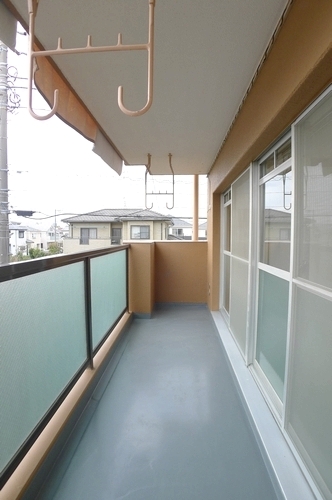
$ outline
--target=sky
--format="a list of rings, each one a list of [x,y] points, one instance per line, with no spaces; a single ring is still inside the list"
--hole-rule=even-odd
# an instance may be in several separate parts
[[[61,214],[78,214],[108,208],[145,208],[145,166],[124,166],[120,177],[91,150],[94,145],[55,116],[45,121],[38,121],[31,117],[27,109],[27,84],[28,58],[23,54],[19,56],[8,50],[8,60],[9,71],[12,75],[16,67],[18,75],[14,85],[21,88],[15,89],[21,98],[21,106],[13,113],[8,113],[7,129],[8,141],[8,168],[9,206],[11,210],[29,210],[36,211],[32,219],[23,221],[31,226],[47,228],[52,224],[55,212],[58,216],[57,221],[61,220]],[[152,210],[164,214],[171,214],[178,217],[191,217],[193,204],[193,176],[175,176],[175,203],[173,211],[166,208],[166,201],[171,207],[172,199],[168,196],[148,196],[149,207],[153,203]],[[149,191],[171,191],[172,186],[171,176],[149,176]],[[206,176],[200,176],[199,186],[199,217],[206,217],[207,199]],[[34,110],[40,110],[40,114],[49,108],[37,91],[33,93]],[[17,50],[26,54],[27,37],[19,34],[17,38]],[[10,221],[22,221],[16,214],[11,214]]]

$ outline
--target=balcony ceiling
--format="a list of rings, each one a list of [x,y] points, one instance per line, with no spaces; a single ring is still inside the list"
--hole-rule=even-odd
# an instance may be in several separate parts
[[[123,52],[56,56],[54,60],[75,91],[128,164],[146,164],[148,152],[152,155],[151,171],[155,174],[169,174],[168,153],[173,155],[172,161],[175,174],[204,174],[209,171],[288,0],[156,0],[155,13],[155,53],[154,98],[152,106],[144,116],[128,117],[119,110],[117,103],[117,86],[124,85],[124,106],[134,110],[142,108],[146,103],[147,57],[146,52]],[[88,34],[92,35],[92,45],[116,45],[118,32],[123,33],[123,44],[147,43],[148,37],[148,0],[70,0],[40,0],[36,22],[36,36],[45,49],[56,48],[58,36],[63,38],[63,48],[85,46]],[[27,0],[10,0],[24,20],[28,20]]]

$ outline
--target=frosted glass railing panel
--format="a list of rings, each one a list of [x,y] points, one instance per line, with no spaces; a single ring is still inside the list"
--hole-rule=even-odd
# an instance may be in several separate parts
[[[331,431],[332,413],[332,390],[331,375],[332,341],[331,329],[332,321],[332,301],[298,288],[296,294],[294,323],[295,327],[290,363],[288,409],[286,427],[295,445],[323,492],[324,498],[332,498],[332,435]]]
[[[84,262],[80,262],[17,279],[0,283],[0,393],[2,398],[0,406],[0,429],[1,435],[0,458],[0,471],[4,468],[76,373],[87,359],[86,340],[84,283]]]
[[[248,276],[249,267],[247,263],[232,257],[231,262],[231,279],[230,302],[230,327],[233,334],[236,339],[243,354],[245,353],[246,347],[247,316]]]
[[[126,285],[126,250],[91,259],[91,296],[92,318],[92,329],[93,349],[97,346],[114,323],[125,309],[127,300]]]
[[[256,359],[281,401],[283,400],[283,393],[285,369],[287,330],[288,312],[289,282],[266,272],[259,270],[259,291],[258,314],[256,353]]]

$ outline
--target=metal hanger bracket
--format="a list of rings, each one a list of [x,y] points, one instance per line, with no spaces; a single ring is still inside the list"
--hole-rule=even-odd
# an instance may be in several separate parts
[[[45,120],[51,117],[57,112],[59,103],[59,92],[57,88],[54,92],[54,100],[53,107],[49,113],[41,116],[36,114],[32,108],[32,87],[35,73],[37,69],[37,57],[43,57],[84,53],[119,51],[146,50],[148,54],[147,96],[147,101],[144,107],[139,110],[135,111],[128,110],[124,105],[123,100],[123,86],[118,86],[118,105],[122,112],[127,115],[132,117],[141,115],[148,111],[152,104],[153,96],[153,73],[154,69],[153,65],[154,53],[154,14],[155,0],[149,0],[149,20],[148,43],[144,44],[126,45],[122,44],[122,34],[118,33],[118,40],[117,45],[93,47],[92,42],[91,35],[88,35],[86,47],[64,49],[62,46],[62,39],[58,37],[58,44],[56,49],[50,50],[34,51],[35,37],[35,21],[39,0],[28,0],[29,22],[29,77],[28,81],[29,103],[29,113],[36,119],[41,120]]]
[[[169,166],[171,171],[172,179],[172,192],[160,192],[152,191],[148,192],[147,185],[147,176],[148,174],[152,175],[151,170],[151,154],[148,154],[148,162],[146,166],[145,177],[145,207],[149,210],[153,208],[153,203],[151,203],[151,206],[148,206],[147,201],[147,197],[150,195],[157,196],[161,195],[166,196],[164,195],[172,196],[172,204],[170,207],[166,201],[166,207],[170,210],[174,208],[174,204],[175,192],[174,194],[175,178],[174,171],[172,165],[172,155],[170,152],[168,156],[169,158]]]

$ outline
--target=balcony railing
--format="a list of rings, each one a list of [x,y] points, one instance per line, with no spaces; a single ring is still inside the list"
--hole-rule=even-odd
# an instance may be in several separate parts
[[[0,321],[1,341],[0,392],[2,396],[0,416],[0,429],[7,429],[1,435],[0,460],[1,479],[0,488],[5,483],[52,417],[85,369],[93,366],[93,358],[128,307],[128,245],[120,247],[34,260],[0,267]]]

